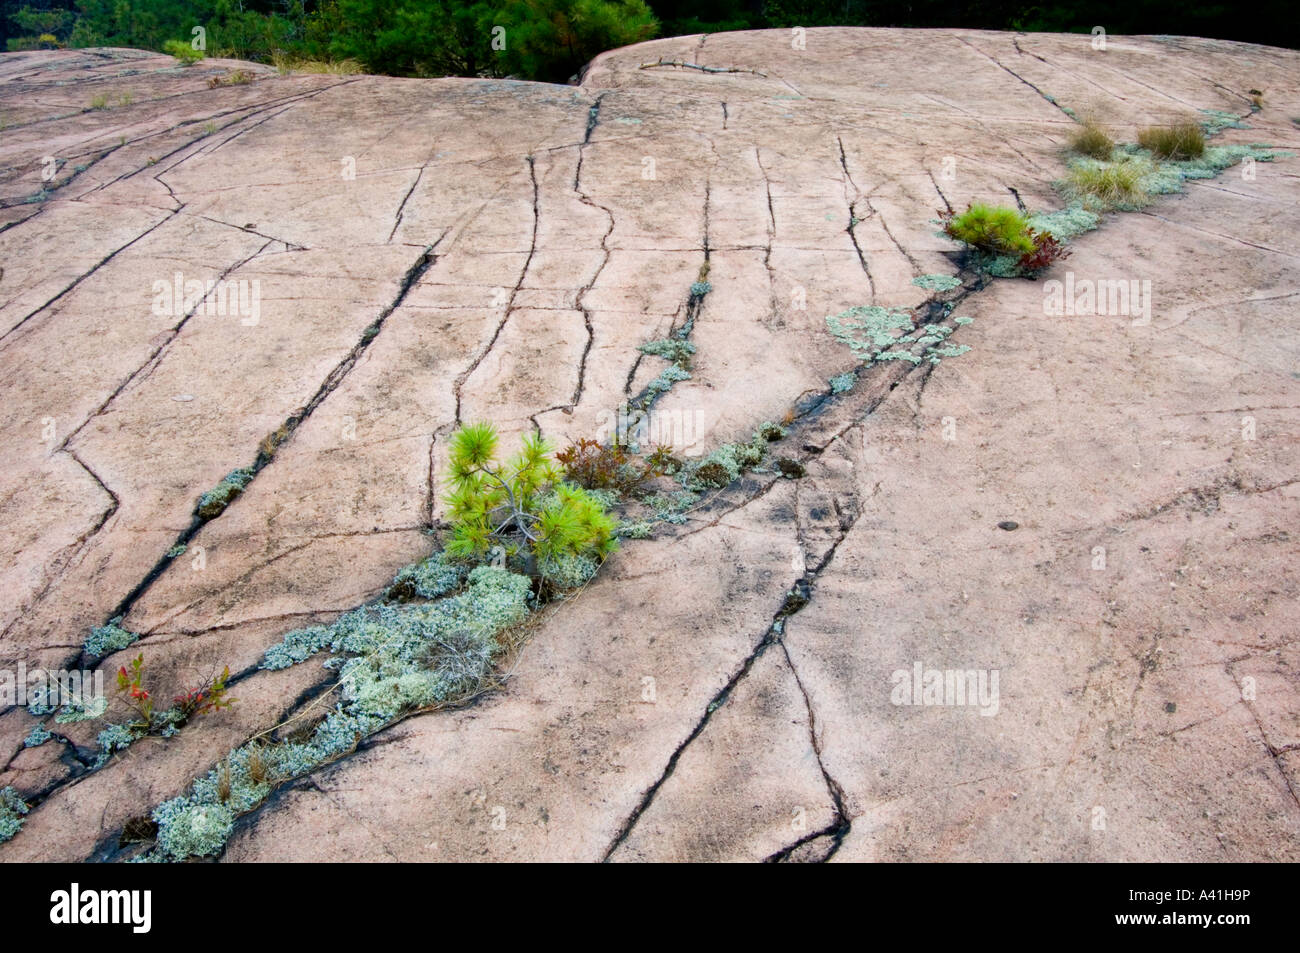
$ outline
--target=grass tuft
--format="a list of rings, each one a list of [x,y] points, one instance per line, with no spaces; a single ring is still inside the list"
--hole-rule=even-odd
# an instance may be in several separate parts
[[[1072,162],[1066,178],[1061,184],[1061,189],[1067,198],[1081,203],[1084,208],[1094,211],[1107,211],[1119,209],[1132,210],[1143,207],[1152,201],[1143,182],[1155,171],[1153,163],[1141,157],[1128,157],[1114,162],[1098,162],[1092,159]]]
[[[1090,119],[1083,122],[1072,137],[1069,146],[1070,150],[1079,155],[1100,160],[1109,159],[1115,146],[1113,139],[1094,121]]]
[[[1205,150],[1205,130],[1198,124],[1187,120],[1168,126],[1155,126],[1142,129],[1138,134],[1138,144],[1160,159],[1170,159],[1182,161],[1201,157]]]
[[[281,74],[297,73],[306,74],[359,75],[365,72],[361,63],[354,59],[326,60],[294,57],[281,53],[275,53],[272,58],[272,63]]]

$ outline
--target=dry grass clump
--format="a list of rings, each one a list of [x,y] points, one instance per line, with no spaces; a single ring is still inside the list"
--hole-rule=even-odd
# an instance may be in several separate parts
[[[246,763],[246,770],[251,781],[256,784],[271,783],[272,777],[264,756],[260,747],[253,747],[249,752]]]
[[[343,75],[357,75],[365,73],[362,66],[356,59],[324,60],[293,57],[282,53],[275,53],[272,58],[272,64],[283,74],[293,73]]]
[[[240,85],[245,85],[253,82],[254,78],[253,74],[243,69],[237,69],[223,76],[215,76],[210,79],[208,83],[209,88],[217,88],[225,86]]]
[[[1085,119],[1070,140],[1069,148],[1077,154],[1100,160],[1109,160],[1115,145],[1113,140],[1098,123],[1091,119]]]
[[[1155,126],[1142,129],[1138,134],[1138,143],[1141,147],[1150,151],[1158,158],[1182,161],[1201,157],[1205,149],[1205,135],[1201,126],[1193,122],[1185,121],[1166,126]]]

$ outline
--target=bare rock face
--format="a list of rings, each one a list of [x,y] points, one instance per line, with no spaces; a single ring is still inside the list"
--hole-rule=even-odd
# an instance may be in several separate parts
[[[934,295],[914,278],[957,273],[956,249],[932,220],[975,200],[1053,210],[1072,116],[1093,112],[1131,142],[1136,128],[1213,110],[1247,118],[1216,141],[1300,147],[1300,53],[1219,41],[1043,35],[817,28],[667,39],[601,55],[574,88],[521,82],[284,75],[246,64],[101,49],[0,56],[0,364],[5,408],[0,479],[0,667],[82,667],[86,633],[116,617],[142,640],[102,662],[110,673],[141,651],[161,684],[183,684],[227,664],[238,676],[236,707],[87,769],[97,726],[46,724],[63,738],[23,748],[38,718],[14,706],[0,713],[0,779],[34,805],[0,861],[103,857],[131,818],[144,815],[332,680],[316,661],[272,673],[256,666],[282,634],[366,602],[435,544],[448,436],[461,421],[494,420],[512,442],[535,427],[557,442],[593,435],[664,366],[636,349],[694,319],[692,373],[660,400],[686,453],[707,452],[771,419],[791,421],[768,466],[705,498],[683,524],[625,544],[580,597],[545,609],[505,688],[469,707],[404,720],[240,820],[223,856],[230,860],[1300,860],[1299,435],[1300,182],[1293,159],[1228,171],[1138,212],[1110,216],[1044,277],[967,287],[953,341],[972,350],[937,364],[880,364],[833,397],[827,382],[858,364],[823,319],[854,307],[916,308]],[[1150,282],[1149,314],[1044,315],[1046,280]],[[196,515],[197,500],[242,467],[240,485]]]

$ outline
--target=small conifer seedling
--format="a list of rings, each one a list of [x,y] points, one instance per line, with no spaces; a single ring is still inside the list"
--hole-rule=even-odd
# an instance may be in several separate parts
[[[520,452],[503,464],[496,460],[498,435],[490,423],[471,423],[454,433],[451,443],[448,504],[453,533],[445,548],[448,556],[465,559],[483,556],[499,545],[510,557],[520,557],[530,575],[571,577],[574,559],[593,566],[617,548],[615,519],[606,513],[602,501],[584,489],[564,482],[550,455],[551,448],[537,433],[525,437]]]

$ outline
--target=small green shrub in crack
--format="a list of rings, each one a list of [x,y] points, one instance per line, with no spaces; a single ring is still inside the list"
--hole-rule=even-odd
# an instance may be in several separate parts
[[[182,65],[189,66],[204,58],[204,52],[193,48],[190,42],[174,39],[169,39],[163,43],[163,51],[172,56]]]
[[[975,251],[975,266],[986,272],[1001,277],[1031,277],[1069,254],[1060,240],[1050,233],[1036,230],[1026,215],[1012,208],[972,203],[963,213],[940,212],[940,223],[946,235],[967,245]]]
[[[1035,246],[1026,217],[1014,209],[1001,206],[992,206],[981,203],[972,203],[964,212],[955,214],[946,213],[942,220],[945,232],[951,237],[975,248],[997,255],[1027,254],[1035,251]]]
[[[1055,235],[1035,229],[1026,215],[1004,205],[987,205],[973,202],[963,213],[939,212],[945,235],[969,246],[974,252],[974,267],[1000,278],[1031,277],[1071,254]]]
[[[550,446],[537,434],[526,436],[520,453],[503,464],[496,460],[498,438],[494,427],[486,422],[464,425],[452,438],[450,460],[450,492],[446,498],[452,531],[445,550],[454,559],[480,559],[495,546],[502,546],[508,558],[519,558],[529,575],[540,576],[567,559],[580,556],[598,563],[617,548],[615,519],[608,514],[602,500],[583,488],[563,482],[550,454]]]

